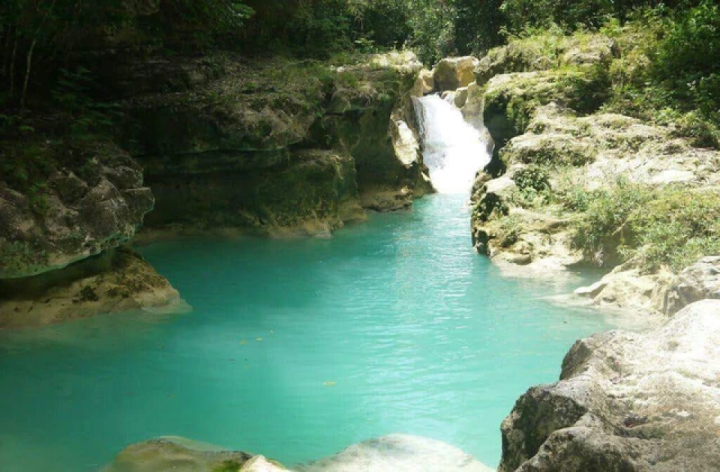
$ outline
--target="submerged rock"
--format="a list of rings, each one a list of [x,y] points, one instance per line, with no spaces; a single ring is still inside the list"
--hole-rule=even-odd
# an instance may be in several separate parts
[[[298,472],[491,472],[492,470],[457,448],[445,443],[427,438],[401,434],[394,434],[353,445],[334,456],[292,468]],[[112,464],[105,468],[102,472],[157,472],[162,471],[195,472],[279,472],[289,469],[260,455],[254,455],[239,451],[230,451],[214,446],[179,437],[162,437],[130,445],[119,453]]]
[[[267,471],[272,472],[284,469],[274,468],[264,468],[256,461],[251,463],[252,455],[239,451],[227,451],[211,445],[177,437],[163,437],[130,445],[118,454],[113,463],[104,469],[103,472],[158,472],[162,471],[185,472],[251,471],[256,472]]]
[[[119,249],[76,263],[62,269],[27,278],[6,280],[0,280],[0,328],[15,328],[39,326],[84,318],[100,314],[118,313],[139,310],[148,310],[174,313],[189,311],[189,307],[180,297],[179,293],[138,254],[126,248]]]
[[[489,472],[493,471],[459,449],[442,442],[422,437],[400,434],[394,434],[353,445],[334,456],[306,465],[296,468],[300,472],[383,472],[387,471],[406,472]]]
[[[720,301],[706,300],[689,305],[663,326],[644,334],[615,331],[595,335],[577,342],[565,357],[560,382],[532,388],[518,400],[512,412],[502,424],[503,455],[499,471],[635,471],[646,470],[674,472],[680,470],[706,471],[717,470],[720,459],[720,364],[716,361],[720,355]]]

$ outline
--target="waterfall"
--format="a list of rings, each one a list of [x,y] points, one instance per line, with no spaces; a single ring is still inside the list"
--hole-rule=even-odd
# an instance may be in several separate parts
[[[422,106],[421,132],[424,143],[423,159],[429,170],[432,184],[439,193],[470,193],[476,173],[491,161],[488,152],[488,147],[481,132],[465,121],[461,112],[450,100],[446,100],[437,95],[430,95],[418,100]]]

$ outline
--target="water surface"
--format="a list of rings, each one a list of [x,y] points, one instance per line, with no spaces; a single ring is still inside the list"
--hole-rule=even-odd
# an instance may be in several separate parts
[[[0,409],[0,470],[18,472],[45,470],[78,472],[96,470],[129,443],[161,435],[178,435],[271,456],[289,465],[331,454],[350,444],[396,431],[427,436],[457,445],[487,464],[497,465],[501,450],[499,426],[518,396],[533,384],[556,380],[563,355],[576,339],[609,326],[597,313],[553,306],[545,298],[568,287],[501,277],[494,265],[471,250],[467,209],[462,196],[440,195],[421,199],[412,212],[374,215],[368,223],[341,230],[331,239],[277,241],[200,239],[159,243],[142,249],[143,254],[183,295],[195,312],[181,316],[127,315],[107,316],[44,329],[0,334],[0,384],[4,393]]]

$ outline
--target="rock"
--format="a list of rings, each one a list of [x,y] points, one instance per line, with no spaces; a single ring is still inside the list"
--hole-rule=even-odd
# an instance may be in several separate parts
[[[587,192],[605,188],[615,189],[619,181],[654,186],[683,184],[690,191],[702,192],[720,184],[720,176],[715,170],[720,163],[720,153],[715,150],[692,148],[687,141],[673,136],[672,129],[645,124],[636,119],[616,114],[604,113],[582,116],[553,102],[540,107],[534,102],[530,120],[523,133],[509,140],[494,159],[505,174],[474,193],[473,200],[476,204],[472,219],[476,248],[482,253],[490,254],[497,260],[519,261],[524,263],[529,255],[534,263],[553,261],[547,268],[560,269],[582,262],[612,266],[623,261],[616,252],[620,240],[603,243],[603,250],[595,254],[581,254],[573,247],[572,226],[546,232],[537,221],[570,220],[583,216],[571,208],[554,206],[551,199],[527,198],[511,192],[499,199],[496,187],[523,168],[534,168],[546,174],[551,192],[556,195],[571,195],[575,192]],[[643,274],[635,271],[625,274],[612,273],[605,281],[602,292],[592,295],[595,305],[616,308],[639,309],[649,312],[662,312],[670,273]],[[504,136],[494,123],[496,135]],[[498,207],[503,211],[487,212]],[[487,88],[493,89],[494,78]]]
[[[468,96],[468,87],[462,87],[457,89],[453,98],[453,102],[457,108],[463,108],[467,102]]]
[[[259,455],[254,457],[245,463],[242,467],[239,472],[280,472],[285,471],[288,469],[282,468],[274,463],[269,461],[262,455]]]
[[[292,153],[286,165],[261,171],[242,173],[200,173],[193,176],[169,173],[152,185],[158,201],[156,208],[147,218],[147,224],[155,228],[174,227],[206,229],[239,228],[248,233],[270,236],[300,236],[324,234],[342,227],[346,223],[364,220],[365,216],[359,202],[354,160],[348,155],[325,150],[305,150]]]
[[[74,153],[81,166],[59,166],[44,183],[39,178],[35,184],[40,190],[18,191],[0,180],[0,279],[27,277],[58,269],[128,242],[142,223],[144,215],[153,208],[154,198],[149,188],[143,186],[142,170],[128,155],[110,143],[94,142],[83,144],[83,148],[60,149],[60,143],[49,142],[41,147],[44,161],[53,162],[59,152]]]
[[[664,271],[649,274],[636,269],[629,265],[620,265],[593,285],[576,290],[575,294],[579,296],[592,299],[594,305],[601,307],[608,307],[621,309],[649,315],[657,315],[662,311],[668,287],[674,277],[671,273]]]
[[[601,280],[594,283],[589,286],[579,288],[574,290],[574,294],[581,297],[594,298],[606,287],[608,282],[604,280]]]
[[[300,472],[384,472],[388,471],[401,472],[489,472],[493,471],[459,449],[439,441],[421,437],[399,434],[391,435],[367,441],[351,446],[334,456],[296,468]]]
[[[720,301],[706,300],[688,306],[663,326],[643,334],[618,331],[597,334],[577,342],[565,357],[560,381],[555,384],[533,387],[517,401],[511,413],[502,424],[503,454],[499,471],[570,471],[587,470],[610,471],[674,471],[683,470],[706,471],[716,470],[720,460],[720,383],[720,365],[716,361],[720,353]]]
[[[223,450],[214,446],[178,437],[163,437],[130,445],[119,453],[112,464],[105,468],[102,472],[157,472],[162,471],[189,472],[246,471],[245,467],[251,460],[253,456],[244,452]],[[260,472],[282,470],[277,468],[265,468],[261,461],[256,460],[247,471]]]
[[[665,312],[668,314],[673,314],[688,305],[704,299],[720,299],[720,256],[709,256],[701,259],[694,264],[681,271],[670,287],[666,297]]]
[[[431,93],[434,89],[434,77],[432,72],[428,70],[423,68],[419,73],[418,77],[416,81],[415,85],[412,90],[412,96],[419,98],[423,96]]]
[[[484,85],[494,76],[507,73],[544,71],[569,66],[603,64],[607,66],[616,53],[613,40],[601,34],[579,32],[571,36],[549,36],[547,43],[536,38],[517,38],[511,39],[508,45],[495,48],[490,50],[487,55],[480,59],[475,70],[477,84]]]
[[[145,166],[147,180],[158,200],[156,210],[147,220],[147,225],[154,228],[175,226],[187,231],[196,226],[235,228],[263,234],[326,234],[348,222],[364,218],[362,210],[351,202],[359,192],[368,193],[379,187],[397,192],[408,187],[416,197],[432,190],[423,177],[422,157],[413,149],[417,141],[409,93],[415,84],[422,67],[414,54],[406,51],[369,56],[340,66],[313,62],[292,62],[266,59],[253,61],[228,55],[221,58],[224,66],[218,77],[206,84],[176,93],[149,94],[127,100],[125,104],[128,118],[125,130],[125,143]],[[324,154],[339,156],[342,165],[333,164]],[[312,176],[307,175],[311,160],[317,164]],[[315,156],[309,159],[304,156],[309,152]]]
[[[576,67],[561,70],[504,74],[493,77],[486,85],[485,94],[484,121],[497,146],[497,152],[511,139],[524,133],[530,124],[538,108],[552,102],[582,113],[591,113],[597,110],[607,97],[610,89],[606,79],[593,73],[591,69]]]
[[[180,297],[178,292],[138,254],[126,248],[120,248],[76,263],[62,269],[27,278],[0,280],[0,328],[33,327],[90,317],[99,314],[119,313],[140,310],[168,313],[188,312],[190,308]]]
[[[381,212],[404,210],[409,209],[412,205],[413,195],[413,191],[407,188],[398,190],[379,187],[368,189],[360,195],[361,203],[362,207],[371,210]]]
[[[452,57],[443,59],[437,64],[433,70],[434,84],[434,89],[441,92],[449,90],[453,91],[461,87],[464,87],[475,81],[474,71],[479,62],[477,58],[470,56],[464,56],[462,57]]]
[[[442,442],[426,438],[401,434],[394,434],[353,445],[334,456],[292,468],[299,472],[390,472],[491,472],[493,471],[459,449]],[[217,472],[222,471],[245,472],[279,472],[288,470],[280,464],[260,455],[254,456],[244,452],[227,450],[214,446],[179,437],[168,436],[137,443],[129,446],[119,453],[112,464],[105,468],[102,472],[150,472],[167,471],[190,472]]]

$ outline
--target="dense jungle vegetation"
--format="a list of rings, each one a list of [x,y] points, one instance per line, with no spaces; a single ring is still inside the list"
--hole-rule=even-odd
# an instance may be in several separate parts
[[[529,37],[546,31],[567,32],[616,28],[629,24],[651,31],[646,46],[652,62],[644,73],[632,78],[625,93],[629,106],[669,106],[697,110],[717,125],[720,105],[720,76],[716,68],[720,60],[720,8],[714,0],[274,0],[106,0],[91,2],[84,0],[10,0],[0,5],[0,77],[3,83],[0,104],[25,108],[30,100],[63,102],[51,93],[72,82],[73,87],[87,87],[85,74],[101,50],[139,55],[201,52],[210,48],[222,48],[248,54],[278,53],[323,59],[342,51],[373,52],[390,48],[412,48],[428,66],[446,55],[482,54],[514,37]]]

